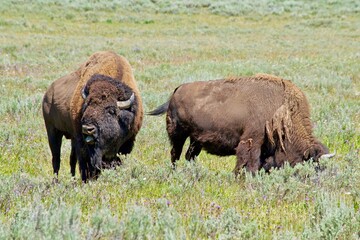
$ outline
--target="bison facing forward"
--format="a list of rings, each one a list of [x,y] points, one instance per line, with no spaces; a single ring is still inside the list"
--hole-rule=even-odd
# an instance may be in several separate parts
[[[292,166],[299,162],[305,161],[311,158],[317,160],[321,156],[328,153],[328,149],[313,136],[308,103],[303,93],[291,81],[268,75],[260,74],[253,77],[247,77],[232,79],[194,82],[182,85],[176,88],[170,100],[148,114],[153,115],[159,115],[167,111],[166,123],[168,135],[172,145],[171,156],[173,165],[180,157],[185,140],[190,136],[190,145],[185,155],[186,160],[191,160],[200,153],[201,149],[205,149],[209,153],[223,156],[236,154],[237,162],[234,171],[237,174],[243,166],[249,171],[254,172],[263,167],[267,171],[272,167],[281,167],[286,160]]]
[[[43,100],[43,115],[47,132],[49,144],[52,154],[52,161],[54,173],[57,177],[60,166],[60,151],[63,136],[71,140],[71,152],[70,157],[71,175],[75,175],[76,162],[78,158],[82,181],[86,181],[90,177],[94,177],[103,164],[118,160],[117,153],[128,154],[132,150],[136,135],[142,125],[143,112],[141,98],[132,73],[131,67],[126,59],[111,52],[97,52],[90,57],[78,70],[53,82],[45,94]]]

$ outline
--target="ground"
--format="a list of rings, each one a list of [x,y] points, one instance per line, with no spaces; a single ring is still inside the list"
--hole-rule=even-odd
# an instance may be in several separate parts
[[[355,1],[282,1],[272,0],[234,2],[202,0],[196,4],[185,1],[64,1],[38,0],[29,2],[4,0],[0,7],[0,181],[0,238],[61,239],[111,239],[180,239],[232,238],[257,239],[358,239],[360,231],[359,203],[360,199],[360,67],[360,29],[359,4]],[[78,173],[75,180],[71,179],[69,164],[70,142],[64,140],[59,184],[52,184],[51,157],[41,112],[41,99],[47,87],[56,79],[74,70],[93,53],[101,50],[111,50],[126,57],[132,66],[143,98],[145,111],[149,111],[166,101],[174,89],[181,83],[235,76],[249,76],[258,73],[268,73],[292,80],[307,96],[310,103],[315,136],[337,154],[333,159],[322,161],[319,167],[309,163],[292,168],[286,166],[269,174],[261,172],[254,176],[246,174],[236,180],[231,172],[235,165],[235,157],[219,157],[202,152],[195,163],[187,163],[182,155],[176,172],[171,169],[170,148],[165,127],[165,118],[146,116],[132,153],[123,159],[124,165],[114,170],[104,171],[98,180],[83,185]]]

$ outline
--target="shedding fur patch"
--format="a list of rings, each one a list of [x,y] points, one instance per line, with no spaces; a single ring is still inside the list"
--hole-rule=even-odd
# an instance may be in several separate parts
[[[277,82],[278,81],[282,81],[283,79],[277,76],[269,74],[263,73],[259,73],[254,76],[254,77],[259,79],[270,80]]]
[[[283,151],[286,152],[286,150],[284,144],[284,140],[287,139],[291,144],[290,134],[290,130],[292,127],[291,113],[287,105],[288,104],[284,104],[278,108],[270,121],[266,121],[266,123],[265,127],[267,136],[271,145],[275,147],[275,139],[279,139],[278,140]]]
[[[273,75],[263,73],[259,73],[255,75],[250,77],[229,77],[225,79],[225,82],[231,83],[242,82],[240,81],[247,82],[253,82],[251,81],[257,82],[261,82],[265,84],[270,84],[283,85],[284,83],[283,84],[284,79],[281,78]]]
[[[228,77],[230,78],[227,78],[226,77],[225,82],[234,83],[238,81],[244,80],[244,78],[242,77]]]

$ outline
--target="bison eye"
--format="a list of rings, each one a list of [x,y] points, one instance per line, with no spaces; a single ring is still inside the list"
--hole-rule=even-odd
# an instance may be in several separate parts
[[[112,107],[108,107],[110,108],[107,108],[107,112],[112,115],[116,115],[116,109]]]

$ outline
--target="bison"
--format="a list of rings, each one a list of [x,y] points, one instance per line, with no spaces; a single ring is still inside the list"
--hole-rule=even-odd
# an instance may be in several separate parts
[[[171,153],[171,160],[174,167],[176,162],[180,157],[184,143],[190,136],[190,144],[185,156],[186,160],[193,160],[203,148],[209,153],[221,156],[232,155],[236,154],[237,160],[234,171],[236,176],[243,167],[253,173],[263,167],[267,172],[272,167],[281,167],[287,160],[292,167],[297,163],[311,159],[317,160],[323,155],[329,157],[327,148],[313,136],[309,105],[303,92],[290,81],[266,74],[259,74],[252,77],[245,77],[208,81],[202,81],[184,84],[176,88],[169,101],[147,114],[152,115],[159,115],[167,112],[166,121],[168,135],[172,146]]]
[[[75,175],[76,163],[78,159],[81,177],[84,182],[89,178],[95,177],[104,164],[119,161],[117,154],[127,154],[131,152],[134,144],[135,138],[142,125],[143,111],[141,97],[132,72],[131,66],[125,58],[112,52],[96,52],[75,71],[54,81],[47,90],[43,98],[42,107],[49,145],[51,150],[53,170],[57,180],[60,164],[60,157],[62,140],[63,136],[71,141],[70,167],[72,176]]]

